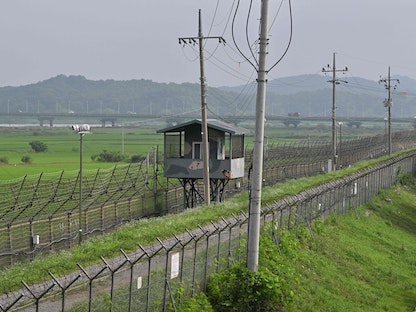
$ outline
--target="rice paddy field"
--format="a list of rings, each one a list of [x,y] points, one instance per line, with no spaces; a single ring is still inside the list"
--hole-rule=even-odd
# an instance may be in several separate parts
[[[23,177],[27,175],[38,175],[42,173],[55,173],[63,170],[78,172],[80,163],[80,137],[69,127],[42,127],[38,126],[18,127],[0,127],[0,180],[11,180]],[[128,159],[134,156],[145,156],[157,146],[160,152],[163,152],[163,134],[156,133],[157,130],[164,128],[165,124],[161,123],[136,127],[100,127],[92,128],[91,133],[83,136],[83,169],[107,169],[113,167],[116,163],[99,162],[91,158],[105,151],[122,154]],[[314,141],[331,141],[331,123],[319,124],[303,123],[296,128],[286,127],[280,123],[275,122],[274,124],[266,123],[265,128],[265,144],[292,143],[309,140]],[[385,130],[383,124],[374,124],[372,125],[364,125],[360,129],[343,127],[342,136],[343,140],[383,134]],[[246,136],[246,146],[248,150],[253,146],[254,124],[241,124],[250,131]],[[29,143],[34,141],[43,142],[48,147],[46,152],[34,152]],[[23,157],[28,157],[30,162],[21,161]],[[337,129],[337,136],[340,136],[339,129]]]
[[[0,131],[0,180],[10,180],[22,177],[26,175],[37,175],[41,173],[52,173],[62,171],[78,171],[80,164],[80,136],[68,127],[55,128],[43,127],[2,127]],[[94,161],[91,157],[105,151],[123,154],[128,158],[135,155],[145,156],[156,146],[163,146],[163,134],[157,134],[154,128],[130,128],[124,127],[104,128],[98,127],[92,129],[90,134],[83,136],[83,169],[107,169],[113,167],[116,163],[111,163]],[[48,147],[46,152],[35,152],[29,143],[35,141],[43,142]],[[24,156],[31,158],[29,163],[21,161]]]

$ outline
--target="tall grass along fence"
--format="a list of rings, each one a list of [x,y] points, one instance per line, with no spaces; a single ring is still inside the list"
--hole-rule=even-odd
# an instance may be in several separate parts
[[[89,237],[107,232],[124,223],[144,217],[180,212],[184,209],[184,194],[182,186],[175,179],[165,180],[161,175],[164,170],[157,170],[164,162],[157,163],[156,159],[164,159],[152,152],[143,162],[116,166],[109,170],[83,171],[82,198],[80,198],[79,185],[80,175],[76,172],[61,172],[53,174],[41,174],[11,181],[0,182],[0,267],[12,265],[17,261],[30,260],[39,254],[70,248],[79,242],[80,238]],[[300,143],[265,146],[264,177],[265,185],[271,185],[289,178],[296,178],[315,175],[326,172],[328,167],[328,160],[332,155],[332,147],[330,143],[305,141]],[[386,136],[376,136],[366,138],[344,141],[339,149],[337,167],[347,166],[357,161],[380,156],[386,154]],[[252,152],[246,152],[246,176],[227,184],[223,194],[224,199],[239,191],[248,187]],[[416,140],[416,131],[393,133],[393,150],[411,147]]]
[[[120,256],[114,259],[105,259],[101,256],[101,264],[85,268],[79,263],[79,271],[62,278],[57,278],[50,272],[51,280],[44,283],[30,286],[23,281],[21,290],[0,297],[0,305],[3,311],[13,310],[19,307],[20,311],[172,311],[181,300],[197,292],[205,290],[208,276],[230,266],[231,263],[245,261],[248,218],[247,214],[243,214],[202,226],[198,226],[192,231],[185,229],[183,235],[178,236],[174,235],[169,239],[163,241],[158,239],[153,246],[143,246],[139,244],[136,252],[127,254],[121,250]],[[314,220],[335,213],[342,214],[363,204],[383,189],[391,187],[407,174],[413,174],[416,169],[416,152],[410,151],[393,158],[378,166],[301,192],[274,202],[262,209],[262,225],[273,222],[273,226],[267,228],[279,244],[280,231],[287,229],[297,230],[300,226],[310,228]]]

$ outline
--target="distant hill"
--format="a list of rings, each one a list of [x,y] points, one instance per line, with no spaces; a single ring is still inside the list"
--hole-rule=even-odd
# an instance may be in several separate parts
[[[55,112],[66,113],[70,112],[87,113],[130,113],[160,115],[175,115],[199,111],[201,106],[200,85],[196,84],[157,83],[150,80],[129,80],[125,81],[105,80],[93,81],[81,76],[70,76],[60,75],[37,83],[18,87],[0,87],[0,113],[15,112],[31,112],[36,113]],[[332,104],[332,83],[327,83],[333,77],[321,75],[301,75],[270,80],[267,85],[266,114],[285,116],[291,112],[298,112],[304,116],[330,116]],[[340,77],[341,81],[336,87],[337,116],[350,117],[383,117],[387,113],[382,101],[388,96],[383,84],[357,77]],[[208,88],[207,94],[208,112],[209,117],[220,118],[224,116],[255,115],[256,83],[251,83],[236,87]],[[401,80],[396,90],[392,90],[393,105],[392,114],[396,117],[407,117],[416,115],[416,81],[407,77],[393,77]]]
[[[82,76],[68,76],[61,75],[33,84],[17,87],[6,87],[0,88],[0,113],[23,111],[36,113],[55,112],[66,113],[70,112],[85,113],[127,113],[148,114],[169,115],[198,110],[201,106],[200,84],[185,83],[181,84],[169,83],[157,83],[150,80],[129,80],[125,81],[105,80],[96,81],[88,80]],[[223,106],[224,101],[232,101],[236,94],[217,89],[209,91],[211,104],[218,107]]]
[[[292,76],[270,80],[267,85],[267,91],[271,93],[282,94],[280,95],[295,94],[301,92],[315,91],[319,90],[324,89],[329,86],[325,82],[329,79],[324,76],[318,75],[311,74],[307,75]],[[244,91],[245,86],[237,86],[235,87],[222,87],[221,90],[232,91],[238,93]],[[253,88],[254,92],[257,89]]]
[[[267,85],[267,105],[266,109],[268,113],[274,115],[285,116],[289,113],[294,112],[298,112],[302,115],[307,116],[330,116],[332,112],[332,75],[327,75],[309,74],[280,78],[269,81]],[[350,118],[357,117],[377,117],[384,118],[386,115],[386,109],[383,104],[383,100],[387,97],[387,91],[384,85],[378,82],[358,77],[344,77],[341,75],[336,77],[341,81],[336,86],[336,98],[337,116]],[[394,90],[392,81],[391,95],[393,100],[392,115],[396,117],[409,117],[416,115],[416,80],[403,76],[395,76],[391,79],[399,79],[400,82]],[[257,88],[251,86],[224,87],[220,89],[240,93],[255,92]]]

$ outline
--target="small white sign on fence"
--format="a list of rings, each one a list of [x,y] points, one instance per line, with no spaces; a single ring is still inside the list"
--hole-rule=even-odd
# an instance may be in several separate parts
[[[171,279],[173,279],[179,276],[179,256],[180,256],[179,252],[178,252],[171,255]]]

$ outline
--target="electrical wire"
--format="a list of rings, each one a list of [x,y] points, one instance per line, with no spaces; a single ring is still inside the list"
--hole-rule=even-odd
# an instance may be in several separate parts
[[[239,65],[240,66],[243,62],[247,62],[246,61],[245,59],[241,60],[241,56],[238,51],[235,50],[232,46],[227,43],[224,45],[222,45],[223,49],[223,51],[230,60],[235,63]],[[228,50],[226,49],[229,49],[239,57],[239,59],[234,58],[232,55],[230,55]]]
[[[277,11],[271,23],[270,22],[269,32],[270,32],[277,18],[277,17],[279,14],[283,4],[284,0],[281,0],[281,2]]]
[[[248,48],[253,58],[253,59],[256,63],[256,68],[258,68],[259,64],[258,60],[257,59],[254,54],[253,50],[250,44],[249,35],[249,27],[248,27],[250,23],[249,22],[251,13],[252,5],[252,0],[250,0],[250,2],[249,9],[247,14],[245,32],[246,38],[246,42],[248,46]]]
[[[241,72],[237,71],[229,65],[225,63],[218,58],[214,55],[215,53],[205,49],[205,52],[211,56],[207,58],[204,59],[206,60],[219,69],[224,72],[234,77],[243,81],[247,81],[249,78],[250,80],[249,76],[244,76],[246,75],[241,74]],[[213,59],[222,65],[223,67],[212,61],[212,59]],[[191,48],[196,52],[197,52],[197,48],[196,50],[192,45]],[[224,69],[228,67],[228,70]]]
[[[268,76],[272,79],[268,81],[269,86],[270,85],[276,85],[281,84],[287,86],[304,86],[304,84],[303,83],[308,81],[309,77],[308,77],[309,75],[305,75],[300,76],[302,79],[298,81],[290,83],[280,80],[278,82],[274,83],[274,79],[275,80],[279,79],[270,75]],[[316,75],[322,72],[319,70],[312,74],[309,74],[312,75]]]
[[[208,36],[209,36],[212,30],[216,16],[218,9],[219,4],[219,0],[217,0],[217,2],[215,8],[214,15],[212,19],[210,27],[208,32]]]
[[[234,0],[230,10],[223,30],[221,36],[221,38],[223,38],[231,18],[232,13],[235,1],[236,0]],[[220,39],[216,47],[212,53],[210,57],[206,58],[206,60],[210,60],[209,59],[217,50],[219,46],[224,46],[226,43],[225,39],[221,40]],[[214,22],[218,6],[219,0],[218,0],[217,5],[215,11],[214,17],[212,20],[211,27],[212,29]],[[204,45],[204,50],[205,48],[205,43]],[[211,29],[210,28],[210,31],[211,33]]]
[[[240,0],[237,0],[237,3],[233,2],[223,33],[224,35],[232,16],[231,29],[232,40],[237,51],[235,51],[229,44],[222,45],[229,48],[238,55],[243,58],[243,61],[249,63],[255,70],[253,73],[257,71],[258,61],[255,56],[255,52],[258,48],[258,39],[251,45],[249,35],[249,30],[250,20],[252,16],[253,2],[254,1],[250,0],[248,11],[246,16],[245,29],[246,43],[250,52],[251,56],[249,57],[242,51],[237,43],[235,30],[237,17],[240,10]],[[206,58],[211,64],[227,74],[239,79],[247,81],[246,86],[250,86],[253,81],[251,77],[247,77],[241,78],[242,74],[215,56],[217,50],[220,44],[218,44],[212,52],[207,51],[208,57]],[[287,52],[291,43],[293,35],[293,20],[292,15],[291,2],[289,1],[290,22],[291,22],[289,41],[283,55],[270,67],[269,71],[273,68],[283,59]],[[214,14],[210,24],[209,33],[212,31],[218,12],[219,1],[217,1]],[[245,112],[249,106],[250,102],[251,101],[248,100],[240,102],[238,112],[244,111]],[[276,21],[283,4],[283,0],[282,0],[270,26],[270,30]],[[242,90],[231,103],[232,105],[241,98],[244,91]],[[251,93],[249,96],[245,96],[245,99],[252,98]],[[240,65],[242,61],[234,61]],[[226,53],[230,59],[232,59],[230,55]],[[197,51],[195,49],[195,55],[197,55]],[[196,56],[193,60],[194,62],[197,58]],[[229,52],[225,48],[224,51]]]
[[[236,48],[240,54],[252,67],[256,69],[256,65],[251,62],[249,58],[247,58],[245,54],[241,51],[237,43],[234,30],[235,22],[238,10],[239,10],[240,0],[238,0],[236,8],[234,14],[231,26],[231,33],[233,42]]]
[[[278,65],[285,56],[287,53],[291,44],[293,35],[293,16],[292,11],[291,0],[289,0],[289,6],[290,24],[290,31],[289,40],[285,50],[281,57],[266,71],[269,72],[274,68],[274,67]]]
[[[252,6],[252,0],[250,0],[249,8],[246,19],[246,25],[245,30],[246,40],[249,50],[254,61],[252,62],[239,47],[237,43],[234,30],[237,13],[239,9],[240,1],[238,1],[236,9],[234,15],[231,30],[233,42],[241,56],[257,70],[259,64],[257,59],[254,54],[252,46],[249,39],[249,22],[251,14]],[[293,16],[292,9],[291,0],[289,0],[290,29],[289,40],[285,49],[283,53],[279,59],[266,71],[269,72],[276,66],[277,66],[286,55],[288,51],[292,41],[293,35]],[[270,27],[270,30],[273,25],[281,9],[283,1],[280,4],[277,12]]]
[[[232,107],[232,114],[235,116],[243,116],[246,111],[250,105],[252,102],[253,104],[253,98],[255,97],[256,93],[252,90],[255,86],[256,85],[252,82],[253,83],[248,83],[240,90],[239,94],[235,97],[233,101],[228,101],[222,97],[221,98],[216,96],[216,93],[211,93],[212,96],[220,100],[220,102],[226,100],[229,107]],[[234,104],[237,103],[237,105]],[[238,112],[238,114],[235,113]]]
[[[217,13],[219,4],[219,0],[217,0],[216,6],[215,8],[214,15],[211,21],[210,27],[208,33],[208,37],[210,36],[214,23]],[[221,42],[221,40],[219,40],[219,43],[218,43],[216,48],[215,48],[213,53],[215,53],[215,52],[218,48],[218,47]],[[203,48],[205,49],[206,44],[207,44],[205,40],[204,43]]]
[[[185,52],[184,49],[185,51],[184,46],[186,45],[181,45],[181,49],[184,56],[189,62],[194,62],[199,59],[199,55],[197,54],[196,53],[194,58],[192,58],[188,57]],[[195,49],[194,50],[195,52]]]

